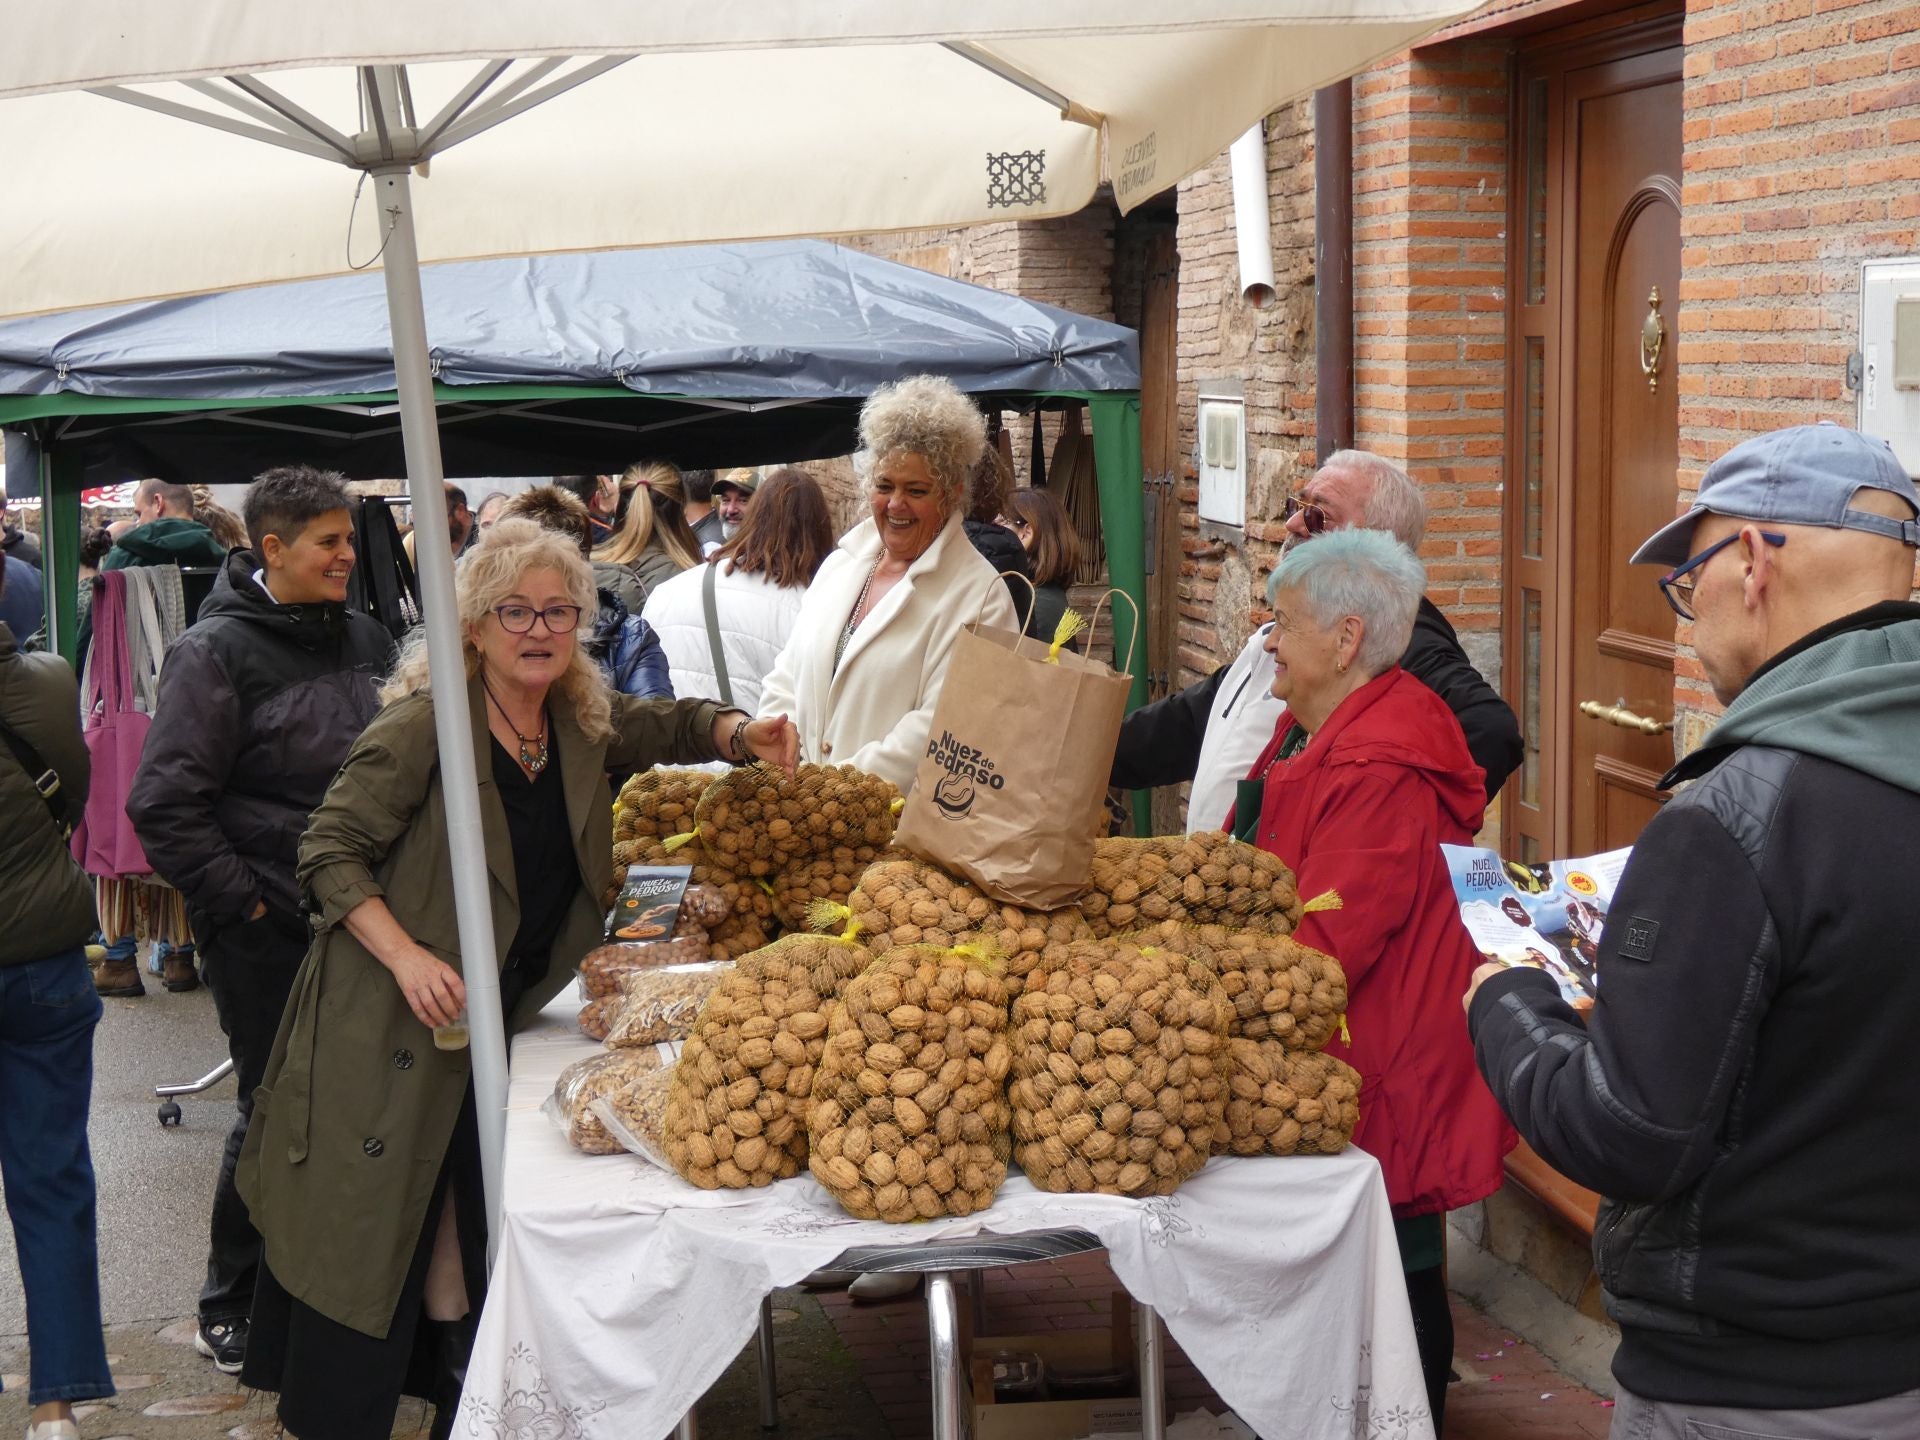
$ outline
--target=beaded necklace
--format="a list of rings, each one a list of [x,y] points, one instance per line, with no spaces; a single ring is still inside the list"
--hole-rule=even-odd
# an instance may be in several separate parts
[[[863,616],[863,611],[877,572],[881,557],[877,555],[869,572],[836,646],[834,664],[836,671]]]

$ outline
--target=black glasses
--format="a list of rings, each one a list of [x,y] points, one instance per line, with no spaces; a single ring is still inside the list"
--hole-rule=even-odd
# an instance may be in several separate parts
[[[1297,514],[1302,518],[1304,529],[1309,536],[1317,536],[1325,532],[1329,525],[1329,518],[1324,508],[1316,503],[1305,500],[1295,493],[1287,497],[1282,516],[1283,526]]]
[[[1697,618],[1691,606],[1699,569],[1713,556],[1739,539],[1741,532],[1735,532],[1698,553],[1660,579],[1658,583],[1663,595],[1674,612],[1683,619],[1691,621]],[[1787,543],[1786,535],[1770,532],[1758,532],[1763,542],[1777,548]]]
[[[494,607],[493,612],[504,631],[517,635],[529,633],[536,619],[543,621],[550,634],[565,634],[576,630],[582,607],[575,605],[559,605],[538,609],[524,605],[508,604]]]

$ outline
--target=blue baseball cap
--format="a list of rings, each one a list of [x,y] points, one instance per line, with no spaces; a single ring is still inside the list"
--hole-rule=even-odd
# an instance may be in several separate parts
[[[1886,441],[1827,421],[1779,430],[1740,443],[1707,468],[1694,506],[1654,534],[1632,555],[1630,563],[1677,567],[1690,557],[1694,527],[1702,515],[1713,514],[1761,523],[1855,529],[1896,539],[1920,548],[1920,518],[1902,521],[1851,508],[1853,497],[1862,489],[1878,489],[1898,496],[1920,517],[1920,493]]]

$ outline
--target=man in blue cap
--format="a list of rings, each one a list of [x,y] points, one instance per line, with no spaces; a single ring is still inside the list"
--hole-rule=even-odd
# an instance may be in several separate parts
[[[1559,1000],[1551,977],[1523,968],[1481,967],[1466,1001],[1481,1072],[1519,1131],[1557,1169],[1606,1196],[1595,1232],[1595,1266],[1620,1333],[1614,1435],[1666,1440],[1709,1434],[1781,1437],[1920,1436],[1920,1055],[1909,1021],[1920,1012],[1920,966],[1912,921],[1920,867],[1920,606],[1909,601],[1920,534],[1920,494],[1885,443],[1828,423],[1784,430],[1740,444],[1709,468],[1693,508],[1650,538],[1632,560],[1668,567],[1660,588],[1682,618],[1726,715],[1662,784],[1692,781],[1647,825],[1619,884],[1598,950],[1598,1003],[1586,1024]]]

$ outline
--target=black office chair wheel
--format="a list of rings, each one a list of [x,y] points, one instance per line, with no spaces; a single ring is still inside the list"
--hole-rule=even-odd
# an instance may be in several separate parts
[[[181,1108],[174,1100],[168,1100],[161,1104],[158,1110],[158,1117],[160,1125],[164,1128],[171,1126],[178,1127],[182,1122],[182,1113]]]

